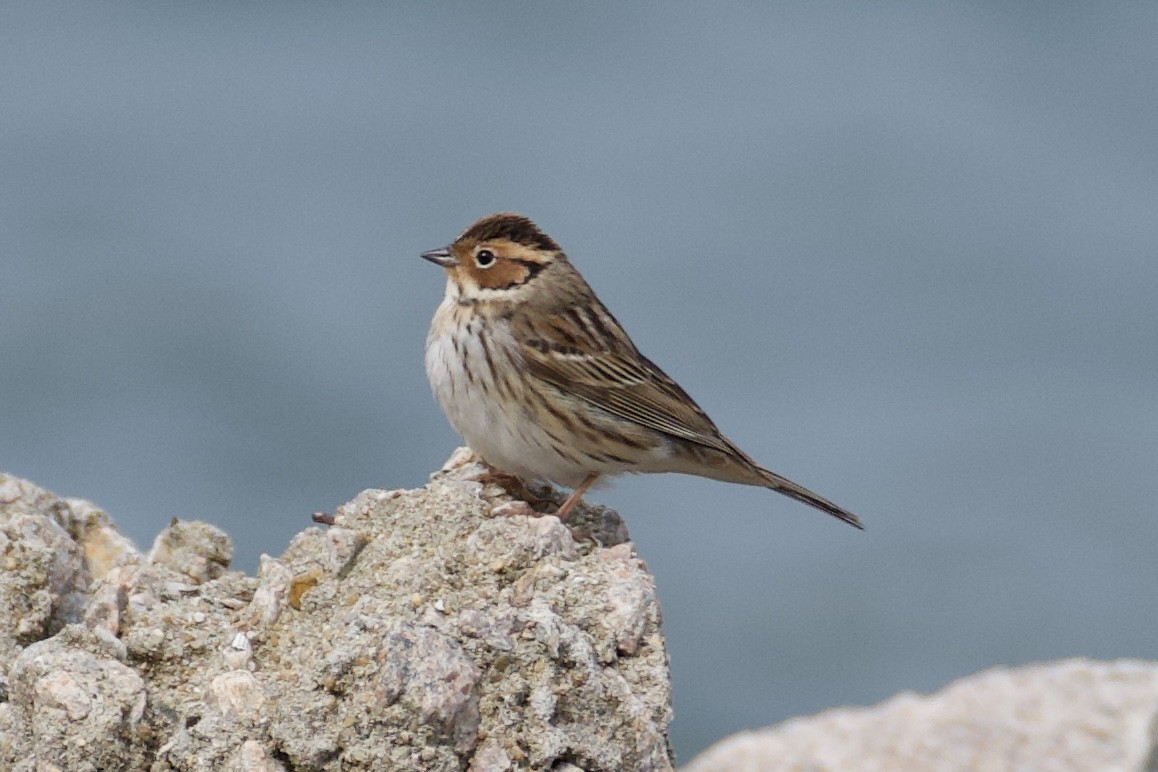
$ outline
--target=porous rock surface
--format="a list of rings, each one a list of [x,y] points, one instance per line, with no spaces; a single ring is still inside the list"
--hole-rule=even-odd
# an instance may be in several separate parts
[[[493,482],[470,454],[459,451],[423,490],[367,490],[338,510],[330,527],[308,527],[277,560],[264,556],[256,578],[229,569],[229,537],[205,523],[173,521],[144,555],[122,536],[105,513],[86,501],[58,497],[22,479],[0,476],[0,769],[33,772],[105,770],[474,770],[670,770],[670,681],[654,585],[616,513],[599,507],[579,508],[569,529],[552,516],[531,517]],[[555,492],[539,488],[540,497],[558,502]]]
[[[1011,669],[999,668],[961,679],[931,696],[902,693],[872,708],[831,710],[812,717],[794,719],[767,729],[737,734],[720,741],[682,768],[683,772],[860,772],[958,772],[966,769],[972,772],[1068,772],[1076,770],[1158,772],[1158,719],[1158,663],[1129,660],[1109,662],[1075,659]]]

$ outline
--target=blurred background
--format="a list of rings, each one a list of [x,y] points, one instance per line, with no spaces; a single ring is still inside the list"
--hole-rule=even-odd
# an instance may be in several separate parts
[[[930,690],[985,667],[1069,656],[1158,658],[1158,517],[1158,10],[1152,5],[779,3],[775,6],[466,4],[85,2],[6,3],[0,22],[0,467],[63,494],[94,499],[143,547],[174,516],[211,520],[234,535],[238,566],[252,572],[261,553],[279,554],[315,510],[331,510],[366,487],[420,487],[459,442],[430,396],[422,365],[423,339],[445,279],[417,253],[448,243],[474,218],[502,208],[528,213],[559,241],[643,351],[674,376],[753,457],[862,515],[864,534],[772,492],[671,475],[627,478],[591,496],[620,510],[660,587],[675,687],[674,743],[681,761],[728,733],[843,704],[872,704],[902,689]]]

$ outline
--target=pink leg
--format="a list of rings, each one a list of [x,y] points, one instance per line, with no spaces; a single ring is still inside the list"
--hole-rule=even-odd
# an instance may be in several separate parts
[[[598,473],[591,473],[575,488],[571,494],[559,508],[555,515],[561,521],[565,521],[568,514],[574,507],[588,488],[593,484],[598,477]]]

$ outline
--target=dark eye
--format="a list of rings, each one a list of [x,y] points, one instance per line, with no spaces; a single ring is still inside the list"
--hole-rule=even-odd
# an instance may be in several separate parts
[[[476,255],[476,262],[478,266],[484,268],[490,266],[495,261],[496,257],[492,251],[484,249],[479,251]]]

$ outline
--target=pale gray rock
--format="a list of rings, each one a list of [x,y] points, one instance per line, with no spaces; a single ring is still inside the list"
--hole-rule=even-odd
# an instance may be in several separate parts
[[[123,535],[104,511],[91,502],[76,498],[68,498],[60,501],[52,508],[58,522],[81,548],[89,575],[94,580],[102,579],[112,570],[119,566],[136,564],[142,558],[135,545]]]
[[[146,685],[140,675],[130,667],[104,654],[98,641],[82,627],[75,627],[50,639],[35,643],[24,649],[12,666],[10,678],[11,728],[19,728],[5,738],[7,769],[34,760],[50,762],[64,769],[82,772],[123,768],[131,748],[144,728],[142,721],[146,706]]]
[[[213,525],[199,521],[181,521],[175,518],[169,526],[158,534],[147,557],[149,563],[182,573],[191,581],[198,584],[220,577],[228,567],[232,557],[232,544],[227,534]]]
[[[562,497],[548,486],[528,486],[529,504],[513,499],[471,453],[460,450],[423,490],[366,491],[335,513],[333,527],[304,529],[280,558],[264,557],[257,577],[227,570],[232,548],[225,533],[205,523],[172,522],[143,557],[101,509],[79,499],[62,499],[23,480],[0,474],[0,769],[22,772],[62,770],[241,771],[330,770],[670,770],[670,684],[655,587],[616,513],[601,507],[578,507],[568,525],[533,511],[556,506]],[[905,693],[873,709],[839,710],[726,739],[692,762],[688,770],[1033,770],[1074,769],[1157,770],[1158,664],[1075,661],[975,675],[927,698]]]
[[[232,549],[225,533],[205,523],[172,522],[144,557],[132,546],[103,512],[87,502],[60,499],[24,481],[0,477],[0,529],[13,564],[0,577],[0,600],[10,612],[0,627],[0,724],[0,770],[374,770],[671,769],[669,676],[653,580],[635,555],[619,516],[602,508],[580,508],[573,530],[551,516],[491,515],[512,499],[467,452],[440,474],[423,490],[367,491],[337,511],[331,528],[306,528],[279,559],[264,556],[256,578],[227,569]],[[538,486],[535,496],[557,504],[557,492]]]
[[[124,537],[108,538],[108,529],[116,530],[107,516],[88,502],[72,499],[63,499],[27,481],[0,473],[0,635],[0,679],[4,678],[23,647],[53,635],[67,624],[79,621],[85,610],[90,582],[117,561],[121,550],[135,555],[135,550]]]
[[[247,610],[247,618],[244,625],[251,630],[250,638],[259,638],[264,635],[264,631],[279,618],[283,610],[288,609],[291,590],[295,574],[289,565],[263,554],[260,560],[258,585]]]
[[[271,758],[267,749],[259,742],[252,740],[246,740],[225,766],[226,772],[286,772],[286,766]]]
[[[715,744],[682,769],[686,772],[872,771],[929,772],[968,770],[972,772],[1102,770],[1153,772],[1157,768],[1155,717],[1158,706],[1158,663],[1127,660],[1108,662],[1075,659],[1011,669],[998,668],[962,679],[929,696],[902,693],[872,708],[832,710],[812,717],[794,719],[767,729],[736,734]]]

